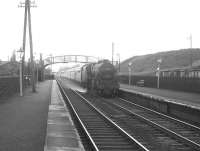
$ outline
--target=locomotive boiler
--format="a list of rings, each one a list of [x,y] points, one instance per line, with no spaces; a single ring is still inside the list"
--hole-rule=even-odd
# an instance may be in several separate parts
[[[115,67],[107,60],[103,60],[96,63],[84,65],[81,69],[81,84],[89,90],[95,90],[99,93],[98,94],[106,96],[112,96],[117,95],[118,89],[119,89],[119,85],[117,77],[117,73]]]

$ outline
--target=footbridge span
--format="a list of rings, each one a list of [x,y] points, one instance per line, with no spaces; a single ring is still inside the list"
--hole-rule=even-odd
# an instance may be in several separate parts
[[[61,56],[52,56],[48,57],[45,59],[44,60],[44,67],[45,67],[52,64],[61,63],[72,63],[70,62],[77,63],[93,63],[98,61],[98,58],[96,57],[91,56],[79,55],[65,55]]]

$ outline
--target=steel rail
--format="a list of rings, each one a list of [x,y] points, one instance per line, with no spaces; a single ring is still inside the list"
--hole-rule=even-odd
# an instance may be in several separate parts
[[[200,128],[196,126],[191,124],[184,121],[182,121],[178,119],[168,116],[162,113],[160,113],[156,111],[145,107],[134,103],[119,97],[119,99],[124,101],[128,103],[143,109],[146,110],[147,110],[156,114],[159,115],[163,116],[169,119],[169,120],[173,120],[181,123],[191,127],[195,129],[200,131]]]
[[[199,150],[200,148],[200,144],[196,144],[198,143],[192,141],[187,138],[184,137],[179,134],[175,133],[175,132],[164,127],[142,116],[127,109],[115,103],[111,103],[120,109],[126,112],[131,115],[133,115],[139,119],[144,120],[142,121],[146,122],[152,126],[153,126],[160,129],[161,130],[169,134],[182,141],[183,141],[192,147]]]
[[[89,105],[94,109],[105,119],[110,122],[114,127],[115,125],[115,128],[119,130],[124,135],[133,142],[137,144],[141,149],[145,151],[149,151],[149,149],[148,149],[144,146],[138,141],[124,130],[109,118],[92,104],[85,98],[80,94],[77,92],[73,90],[72,91],[74,92],[80,97]]]
[[[85,126],[78,115],[76,111],[71,103],[70,99],[69,98],[65,92],[60,82],[57,80],[57,82],[61,91],[61,92],[64,97],[66,101],[67,99],[67,101],[70,106],[70,107],[72,110],[76,118],[83,129],[86,135],[90,141],[90,143],[91,143],[93,148],[95,151],[99,151],[99,150],[91,136],[87,130]]]

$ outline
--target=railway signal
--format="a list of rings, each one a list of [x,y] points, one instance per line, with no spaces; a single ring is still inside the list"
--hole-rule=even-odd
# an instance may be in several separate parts
[[[158,59],[157,62],[158,62],[157,73],[157,87],[159,90],[160,84],[160,64],[162,63],[162,59]]]
[[[113,63],[114,59],[113,61],[114,49],[114,43],[112,43],[112,65]]]

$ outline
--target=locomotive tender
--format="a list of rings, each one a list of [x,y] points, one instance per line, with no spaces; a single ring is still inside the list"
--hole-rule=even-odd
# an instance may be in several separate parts
[[[102,60],[96,63],[92,63],[83,65],[81,68],[75,69],[68,71],[63,72],[66,74],[62,74],[61,77],[66,77],[70,79],[74,80],[80,83],[81,83],[82,86],[87,88],[89,90],[87,91],[95,90],[99,94],[105,96],[113,96],[117,95],[119,87],[119,84],[117,76],[117,72],[114,66],[107,60]]]

